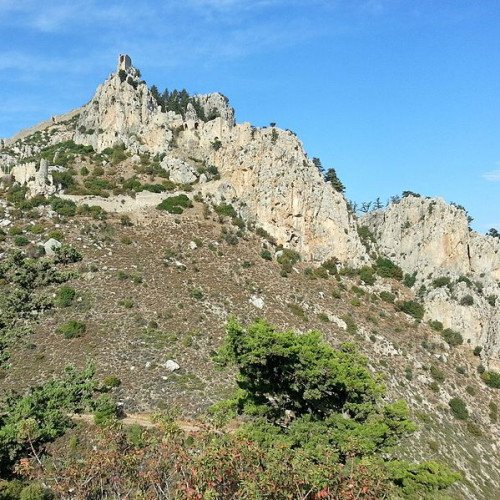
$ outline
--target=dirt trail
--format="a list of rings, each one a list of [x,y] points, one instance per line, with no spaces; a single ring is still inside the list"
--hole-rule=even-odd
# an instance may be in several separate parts
[[[152,414],[144,413],[134,413],[130,414],[126,414],[123,418],[119,418],[119,422],[126,426],[134,425],[138,425],[145,428],[157,428],[161,425],[152,421]],[[175,423],[179,428],[185,432],[192,433],[196,433],[201,432],[207,428],[202,425],[188,420],[177,420]],[[71,414],[70,418],[75,421],[81,421],[90,424],[94,424],[94,416],[91,414]]]

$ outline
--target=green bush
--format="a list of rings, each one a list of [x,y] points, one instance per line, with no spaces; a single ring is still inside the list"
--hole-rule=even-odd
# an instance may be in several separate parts
[[[448,286],[451,284],[451,278],[442,276],[444,277],[440,277],[433,279],[432,284],[433,287],[435,288],[439,288],[443,287]]]
[[[365,266],[359,269],[359,276],[362,281],[367,285],[374,285],[376,280],[375,276],[375,272],[373,268],[368,266]]]
[[[338,270],[337,266],[339,263],[338,259],[336,257],[332,257],[321,264],[321,266],[327,270],[330,275],[334,276],[338,276]]]
[[[414,274],[405,274],[403,279],[403,283],[406,287],[411,288],[413,287],[416,281],[416,272],[412,273]]]
[[[379,293],[380,298],[384,301],[388,303],[394,303],[396,297],[395,294],[392,293],[387,291],[383,291]]]
[[[456,397],[451,399],[448,403],[453,414],[456,419],[465,420],[470,416],[465,403],[460,397]]]
[[[444,372],[439,368],[435,365],[431,365],[430,369],[430,373],[433,379],[437,382],[443,383],[446,378]]]
[[[31,388],[23,395],[15,394],[3,395],[0,401],[0,477],[6,477],[13,472],[13,467],[18,460],[31,454],[33,449],[40,449],[44,444],[53,440],[64,433],[72,424],[67,415],[86,408],[92,396],[95,386],[94,377],[94,369],[90,366],[81,372],[71,368],[67,368],[63,376],[59,379],[51,380],[43,385]]]
[[[56,197],[54,197],[51,202],[51,206],[52,210],[58,214],[63,216],[67,216],[71,217],[76,215],[77,208],[75,203],[71,200],[63,199]]]
[[[302,467],[304,481],[312,482],[306,487],[312,492],[317,487],[325,491],[334,491],[325,487],[325,474],[336,469],[338,464],[349,467],[350,479],[356,481],[355,464],[366,461],[370,474],[375,474],[374,463],[386,471],[384,492],[391,491],[390,481],[397,485],[400,493],[394,492],[396,497],[409,493],[418,498],[445,488],[461,477],[436,461],[416,464],[393,460],[390,454],[404,436],[414,431],[417,427],[408,419],[408,409],[403,400],[391,403],[384,400],[385,389],[368,368],[368,360],[356,352],[353,344],[343,344],[338,351],[322,340],[320,332],[308,332],[299,335],[291,331],[280,332],[264,321],[258,321],[245,328],[230,320],[223,346],[216,359],[220,363],[235,365],[238,371],[237,381],[238,389],[233,398],[217,405],[211,411],[226,420],[237,414],[245,415],[246,423],[237,434],[274,455],[290,449]],[[331,498],[348,498],[347,492]],[[295,498],[295,494],[289,493],[282,498]],[[278,493],[271,497],[281,498]]]
[[[396,308],[401,311],[411,316],[420,322],[423,318],[424,314],[424,309],[423,305],[415,301],[410,300],[408,301],[396,302]]]
[[[463,342],[463,338],[461,334],[460,333],[449,328],[445,328],[442,332],[443,339],[452,347],[454,347],[462,344]]]
[[[492,388],[499,389],[500,387],[500,373],[493,371],[488,370],[490,371],[485,371],[481,374],[481,378],[485,383],[487,385]]]
[[[460,301],[460,305],[465,306],[470,306],[474,304],[474,300],[472,296],[470,295],[465,295]]]
[[[193,206],[191,201],[188,196],[184,194],[169,197],[162,201],[157,207],[159,209],[164,210],[170,213],[175,214],[182,214],[185,208],[190,208]]]
[[[104,378],[102,383],[104,387],[109,388],[115,388],[120,386],[121,384],[121,379],[114,375],[109,375]]]
[[[67,285],[63,285],[57,290],[55,300],[55,304],[60,307],[68,307],[72,304],[75,297],[76,293],[75,289]]]
[[[42,485],[37,483],[33,483],[23,488],[20,493],[19,500],[51,500],[54,496],[51,491],[46,488]]]
[[[55,254],[54,261],[56,263],[60,263],[65,264],[74,263],[82,260],[82,256],[80,252],[73,247],[67,244],[63,243],[59,248],[54,249]]]
[[[61,325],[56,329],[56,333],[61,334],[67,339],[70,339],[82,336],[86,330],[86,324],[77,320],[71,320]]]
[[[15,245],[20,247],[28,245],[30,242],[28,238],[23,235],[16,235],[18,236],[14,236],[14,241]]]
[[[220,205],[214,206],[214,211],[219,215],[225,217],[235,218],[237,217],[237,213],[233,206],[231,204],[221,203]]]
[[[388,258],[378,257],[375,264],[375,270],[379,276],[386,278],[392,278],[401,281],[403,278],[403,272],[401,268],[394,263]]]
[[[100,396],[94,403],[94,421],[96,425],[102,426],[106,426],[110,424],[115,421],[118,415],[118,410],[116,404],[113,399],[109,396],[105,394]]]
[[[429,325],[433,330],[438,331],[443,331],[443,323],[439,321],[435,320],[430,320],[429,323]]]
[[[260,254],[261,257],[265,260],[271,261],[272,260],[272,256],[271,252],[267,249],[263,249]]]
[[[473,351],[474,356],[480,356],[481,353],[483,348],[481,347],[483,346],[476,346]]]

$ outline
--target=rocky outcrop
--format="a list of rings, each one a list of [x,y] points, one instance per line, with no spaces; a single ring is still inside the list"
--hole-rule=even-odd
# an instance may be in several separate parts
[[[11,169],[10,174],[16,182],[27,187],[28,189],[28,197],[33,197],[39,195],[49,196],[53,194],[58,190],[53,180],[52,171],[60,168],[56,166],[50,167],[47,159],[42,159],[39,165],[33,162],[17,164]]]
[[[392,204],[384,210],[376,211],[362,218],[360,223],[367,226],[375,236],[378,251],[389,257],[407,273],[417,273],[417,286],[424,285],[427,291],[424,295],[426,320],[440,320],[446,328],[451,328],[460,332],[468,344],[483,346],[485,362],[500,367],[500,287],[500,239],[481,235],[469,229],[466,212],[460,207],[448,204],[441,199],[407,196],[397,203]],[[433,279],[446,276],[450,281],[449,286],[436,288],[433,284]]]
[[[369,259],[357,233],[355,221],[347,209],[346,200],[327,183],[314,165],[307,157],[299,140],[292,132],[273,128],[256,129],[249,124],[240,124],[233,127],[222,118],[217,118],[205,124],[201,130],[184,130],[177,139],[177,145],[183,153],[196,156],[206,164],[216,166],[221,175],[221,180],[200,185],[203,194],[217,204],[222,202],[231,203],[237,206],[242,217],[263,228],[280,243],[301,253],[306,259],[321,261],[333,256],[352,265],[360,265]]]
[[[91,145],[96,151],[100,152],[109,147],[122,144],[131,151],[135,153],[147,152],[158,153],[166,150],[172,138],[172,132],[169,127],[170,118],[167,113],[163,113],[148,88],[145,82],[141,81],[137,70],[131,66],[111,75],[103,84],[99,86],[93,99],[86,105],[82,109],[77,122],[74,141],[80,144]]]

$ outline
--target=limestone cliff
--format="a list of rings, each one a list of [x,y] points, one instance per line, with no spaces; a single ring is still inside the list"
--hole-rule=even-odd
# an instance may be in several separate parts
[[[235,203],[245,219],[252,220],[271,234],[279,243],[297,250],[306,258],[319,261],[333,256],[352,265],[358,265],[369,259],[358,237],[354,220],[348,211],[345,199],[327,183],[306,155],[300,142],[293,133],[275,128],[256,129],[248,124],[235,125],[234,112],[225,97],[218,93],[194,96],[201,108],[200,117],[191,102],[183,116],[171,111],[163,111],[144,82],[140,80],[138,71],[131,65],[110,76],[98,89],[93,99],[82,109],[77,121],[74,139],[76,143],[92,145],[99,152],[120,142],[133,153],[165,154],[162,164],[169,171],[171,179],[191,183],[197,180],[194,170],[189,167],[189,158],[195,157],[201,161],[218,168],[222,176],[221,181],[200,184],[201,192],[218,203],[224,199]]]
[[[468,344],[483,346],[485,361],[496,367],[500,366],[500,287],[500,239],[481,235],[469,229],[467,214],[462,208],[446,203],[442,199],[408,196],[384,209],[369,214],[361,219],[360,224],[366,225],[374,234],[378,251],[388,256],[408,274],[416,273],[417,280],[416,289],[420,288],[426,311],[425,319],[441,321],[445,327],[459,331]],[[445,286],[439,286],[435,279],[445,277],[449,283]]]

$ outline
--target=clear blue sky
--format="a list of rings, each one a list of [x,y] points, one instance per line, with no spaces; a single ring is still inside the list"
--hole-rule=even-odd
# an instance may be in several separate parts
[[[81,105],[90,99],[96,87],[115,67],[118,53],[128,52],[148,83],[162,88],[186,88],[193,92],[221,91],[229,97],[239,120],[261,125],[273,122],[297,132],[310,156],[319,156],[326,167],[334,166],[347,188],[347,197],[358,201],[373,200],[410,190],[463,204],[474,218],[473,228],[483,232],[492,227],[500,228],[500,0],[162,0],[155,1],[77,0],[0,0],[0,138],[48,117]]]

